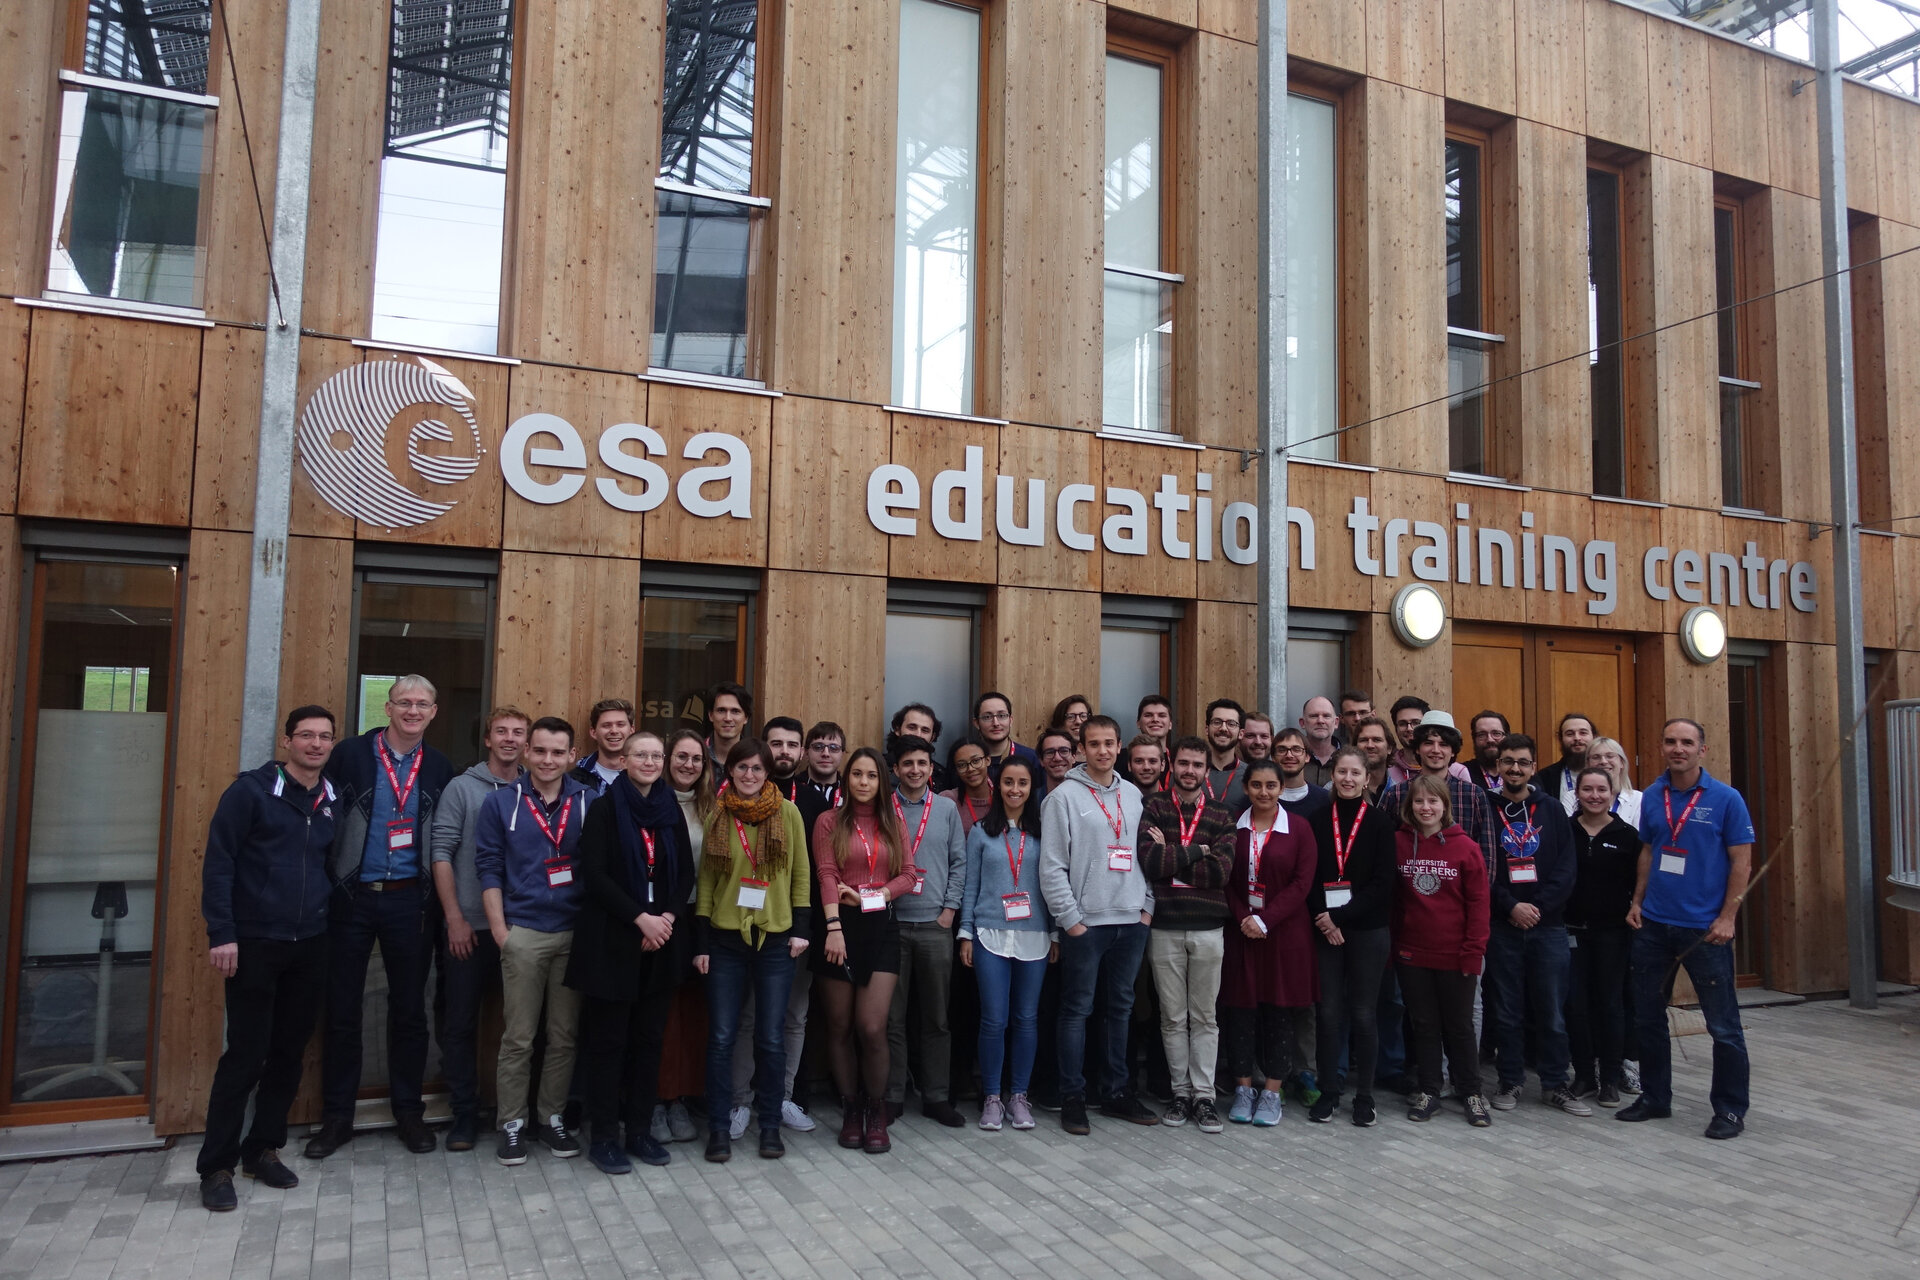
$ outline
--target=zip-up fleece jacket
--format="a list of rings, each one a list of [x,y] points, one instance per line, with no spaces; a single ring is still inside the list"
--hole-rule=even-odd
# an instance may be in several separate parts
[[[1137,855],[1143,800],[1139,789],[1116,771],[1107,787],[1096,787],[1084,765],[1076,765],[1047,797],[1042,810],[1041,890],[1055,927],[1065,933],[1081,923],[1090,926],[1138,924],[1141,912],[1153,912],[1155,898]],[[1117,845],[1135,853],[1125,873],[1109,869],[1109,848]],[[1120,821],[1119,833],[1100,809],[1103,803],[1107,814]]]
[[[483,760],[450,782],[445,789],[435,810],[430,839],[431,863],[452,865],[457,897],[466,924],[477,930],[486,930],[487,925],[475,860],[475,834],[481,804],[491,792],[514,784],[497,779]],[[524,781],[527,773],[521,768],[515,781]]]
[[[331,884],[326,870],[339,808],[337,791],[323,775],[314,791],[302,788],[273,761],[242,774],[224,791],[211,821],[203,865],[202,909],[211,947],[233,943],[242,938],[299,941],[326,931]]]
[[[943,909],[961,909],[966,873],[966,834],[955,802],[927,788],[919,803],[909,803],[896,791],[893,797],[901,806],[901,820],[912,866],[924,876],[921,892],[902,895],[895,904],[896,919],[904,923],[926,923],[935,921]],[[916,851],[912,843],[924,815],[927,827]]]
[[[500,889],[507,924],[544,933],[571,932],[579,911],[581,886],[575,853],[593,792],[569,774],[562,776],[555,811],[547,820],[558,829],[560,805],[571,801],[559,851],[541,830],[526,802],[530,796],[535,804],[542,804],[530,778],[496,790],[482,802],[476,830],[475,864],[482,889]],[[550,884],[547,863],[557,857],[564,859],[574,872],[571,882],[557,887]]]
[[[1494,814],[1497,854],[1495,874],[1490,887],[1492,920],[1509,926],[1512,907],[1523,902],[1534,906],[1541,912],[1537,927],[1563,926],[1565,908],[1573,893],[1578,873],[1570,823],[1557,796],[1534,787],[1525,799],[1526,817],[1510,816],[1505,812],[1510,802],[1504,794],[1490,796]],[[1509,862],[1512,856],[1505,823],[1513,822],[1515,838],[1528,823],[1539,827],[1534,861],[1536,880],[1531,883],[1512,883]]]
[[[379,728],[337,743],[323,771],[339,793],[330,875],[336,885],[349,885],[357,880],[372,816],[375,781],[381,769],[374,744]],[[432,829],[434,813],[443,792],[454,776],[453,765],[441,752],[423,742],[416,824],[416,840],[421,842]],[[420,857],[425,868],[429,856],[423,848]]]

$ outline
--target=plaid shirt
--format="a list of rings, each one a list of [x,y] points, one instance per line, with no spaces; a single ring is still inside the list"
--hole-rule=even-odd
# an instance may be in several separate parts
[[[1488,792],[1466,778],[1456,776],[1450,771],[1446,778],[1451,800],[1454,822],[1481,846],[1491,884],[1496,864],[1497,840],[1494,816]],[[1403,781],[1389,785],[1381,801],[1382,807],[1396,816],[1400,814],[1408,783]]]
[[[1152,886],[1155,900],[1154,927],[1172,929],[1206,929],[1223,927],[1228,915],[1225,890],[1233,864],[1234,817],[1222,801],[1204,799],[1190,845],[1181,846],[1181,823],[1173,792],[1157,791],[1148,795],[1143,807],[1138,845],[1141,869]],[[1193,809],[1182,806],[1189,821],[1193,821]],[[1151,832],[1158,831],[1163,839],[1155,842]]]

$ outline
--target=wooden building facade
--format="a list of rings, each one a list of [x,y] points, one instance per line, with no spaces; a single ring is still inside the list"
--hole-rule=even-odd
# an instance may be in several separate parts
[[[1084,691],[1130,726],[1134,690],[1169,692],[1184,731],[1216,695],[1252,702],[1257,520],[1289,520],[1295,664],[1283,725],[1310,693],[1419,694],[1462,719],[1489,705],[1547,741],[1561,712],[1581,709],[1655,774],[1661,719],[1686,714],[1709,727],[1712,767],[1758,796],[1770,872],[1748,910],[1741,967],[1758,983],[1804,993],[1845,986],[1832,595],[1814,100],[1805,66],[1611,0],[1294,0],[1288,46],[1303,132],[1295,179],[1319,307],[1298,324],[1300,398],[1287,513],[1256,512],[1256,0],[982,0],[747,0],[749,94],[678,115],[692,72],[678,1],[499,0],[512,76],[485,109],[505,150],[449,166],[498,184],[498,283],[484,254],[460,284],[494,309],[491,332],[470,343],[404,341],[407,293],[375,282],[400,141],[399,5],[324,3],[307,260],[304,264],[302,461],[294,468],[282,700],[336,706],[352,732],[392,675],[418,668],[441,684],[440,744],[469,760],[484,708],[504,702],[581,721],[596,698],[630,696],[654,728],[695,716],[705,683],[742,678],[766,713],[835,720],[869,743],[897,702],[1005,690],[1024,738],[1062,695]],[[0,19],[0,617],[5,966],[0,1124],[150,1113],[163,1133],[195,1129],[221,1045],[223,1008],[197,908],[205,826],[237,759],[264,329],[275,320],[267,257],[284,27],[280,0],[230,0],[206,11],[197,89],[152,95],[77,0],[33,0]],[[1920,372],[1920,252],[1920,199],[1920,103],[1849,83],[1846,104],[1860,438],[1869,683],[1878,702],[1920,692]],[[725,374],[661,363],[667,238],[730,261]],[[321,455],[353,453],[363,432],[384,474],[420,506],[323,491]],[[726,118],[744,160],[731,185],[694,169],[676,124]],[[1389,617],[1400,588],[1431,584],[1449,617],[1439,644],[1402,644]],[[1882,908],[1884,976],[1920,979],[1920,928]],[[1719,661],[1691,662],[1678,633],[1694,603],[1717,610],[1731,641]],[[440,388],[375,421],[355,420],[394,364]],[[689,209],[717,203],[731,238],[695,244]],[[151,195],[197,165],[197,205]],[[1144,294],[1149,319],[1117,355],[1113,333]],[[138,292],[132,277],[174,271],[186,293]],[[75,194],[114,190],[118,231]],[[957,29],[975,46],[928,60],[929,41]],[[944,305],[964,320],[957,337],[919,328]],[[140,158],[190,135],[198,160]],[[325,386],[347,407],[331,422],[314,405]],[[124,771],[138,796],[103,806]],[[928,198],[953,224],[927,232]]]

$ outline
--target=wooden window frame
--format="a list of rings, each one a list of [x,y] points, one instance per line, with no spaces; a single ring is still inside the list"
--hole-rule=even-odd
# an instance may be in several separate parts
[[[1489,312],[1496,299],[1496,256],[1488,247],[1494,212],[1490,190],[1495,166],[1495,135],[1489,130],[1449,120],[1444,129],[1442,165],[1442,269],[1445,273],[1445,147],[1455,144],[1473,147],[1478,154],[1477,198],[1474,204],[1478,285],[1477,327],[1460,327],[1492,338],[1481,347],[1486,361],[1481,399],[1481,471],[1466,473],[1501,480],[1499,396],[1497,381],[1506,336],[1486,328]],[[1447,469],[1454,474],[1450,422]],[[1444,316],[1449,346],[1456,327]]]
[[[1777,496],[1770,493],[1760,448],[1764,432],[1778,428],[1768,420],[1776,414],[1769,400],[1772,389],[1756,376],[1756,353],[1760,343],[1756,328],[1763,320],[1753,288],[1754,258],[1757,251],[1751,196],[1722,188],[1715,191],[1712,205],[1716,310],[1718,306],[1720,214],[1729,215],[1732,288],[1733,373],[1722,372],[1718,316],[1716,320],[1716,427],[1720,430],[1721,506],[1738,511],[1770,512],[1778,505]],[[1737,503],[1725,491],[1725,413],[1721,405],[1729,388],[1740,389],[1739,416],[1741,500]]]
[[[1339,90],[1291,75],[1287,85],[1287,94],[1323,102],[1334,111],[1333,138],[1332,198],[1334,203],[1335,301],[1336,311],[1335,336],[1337,385],[1340,389],[1336,428],[1342,432],[1336,438],[1336,459],[1347,460],[1347,443],[1351,433],[1346,432],[1349,344],[1345,332],[1353,298],[1349,276],[1349,242],[1345,222],[1348,206],[1346,186],[1349,176],[1344,133],[1348,123],[1345,95]]]
[[[1179,51],[1172,45],[1109,27],[1102,62],[1102,122],[1104,139],[1106,60],[1115,57],[1155,67],[1161,76],[1158,147],[1159,219],[1158,262],[1150,269],[1172,275],[1181,275],[1178,245],[1179,218],[1178,203],[1180,160],[1180,78],[1178,68]],[[1167,419],[1161,434],[1181,439],[1179,342],[1170,341],[1166,389]],[[1181,286],[1176,284],[1172,309],[1178,335]],[[1103,310],[1106,270],[1104,238],[1101,271]],[[1103,142],[1102,180],[1104,184],[1105,160]],[[1104,389],[1104,355],[1101,381]],[[1103,411],[1101,426],[1106,428]]]
[[[1628,367],[1627,340],[1632,336],[1629,318],[1632,313],[1631,278],[1628,256],[1628,206],[1630,183],[1627,165],[1589,156],[1585,166],[1589,174],[1596,171],[1608,174],[1615,183],[1615,229],[1614,262],[1618,293],[1617,322],[1619,337],[1614,353],[1619,387],[1619,432],[1621,459],[1621,492],[1604,496],[1635,498],[1647,496],[1635,492],[1633,455],[1636,443],[1632,381]],[[1591,197],[1589,193],[1587,204],[1589,227],[1591,223]],[[1591,277],[1591,251],[1589,247],[1589,281]],[[1592,406],[1590,398],[1590,435]]]

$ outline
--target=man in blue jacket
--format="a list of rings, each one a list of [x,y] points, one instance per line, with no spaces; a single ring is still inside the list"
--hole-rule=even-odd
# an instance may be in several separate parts
[[[563,984],[581,897],[575,853],[594,790],[570,772],[574,730],[563,718],[543,717],[533,723],[525,753],[528,778],[493,792],[482,802],[475,834],[476,863],[486,917],[501,958],[504,1027],[497,1063],[497,1100],[501,1134],[496,1158],[504,1165],[519,1165],[527,1160],[526,1129],[533,1040],[545,1005],[547,1045],[542,1065],[533,1135],[557,1157],[576,1157],[582,1149],[561,1118],[573,1074],[580,994]]]
[[[1529,1028],[1535,1038],[1544,1103],[1580,1117],[1593,1112],[1570,1088],[1570,1054],[1564,1013],[1571,965],[1564,911],[1575,884],[1577,865],[1569,823],[1557,794],[1547,795],[1531,784],[1537,758],[1534,740],[1523,733],[1505,737],[1497,759],[1503,789],[1492,797],[1496,838],[1495,872],[1490,888],[1491,927],[1486,964],[1487,1009],[1495,1042],[1499,1086],[1491,1101],[1495,1109],[1512,1110],[1518,1105],[1525,1079],[1524,1047]]]
[[[438,917],[429,910],[434,901],[427,844],[436,806],[454,771],[448,759],[422,739],[437,710],[437,691],[426,677],[409,673],[393,682],[385,705],[388,725],[342,742],[327,762],[326,775],[340,795],[330,876],[334,884],[329,920],[330,954],[322,1077],[322,1122],[305,1147],[306,1158],[323,1159],[351,1139],[361,1073],[365,978],[372,951],[378,943],[386,976],[390,1103],[400,1141],[413,1153],[431,1152],[438,1142],[425,1124],[422,1090],[429,1036],[424,990]]]
[[[328,862],[338,808],[335,789],[321,774],[335,741],[335,718],[326,708],[310,705],[295,709],[285,721],[284,764],[271,761],[238,777],[223,794],[210,826],[202,870],[203,902],[212,965],[225,980],[227,1044],[216,1069],[210,1096],[205,1137],[197,1161],[203,1205],[213,1211],[230,1211],[238,1205],[232,1175],[236,1162],[247,1175],[280,1190],[299,1182],[277,1154],[286,1139],[287,1113],[298,1090],[305,1046],[314,1029],[325,988],[327,960]],[[252,1129],[242,1141],[247,1100],[258,1086]]]

